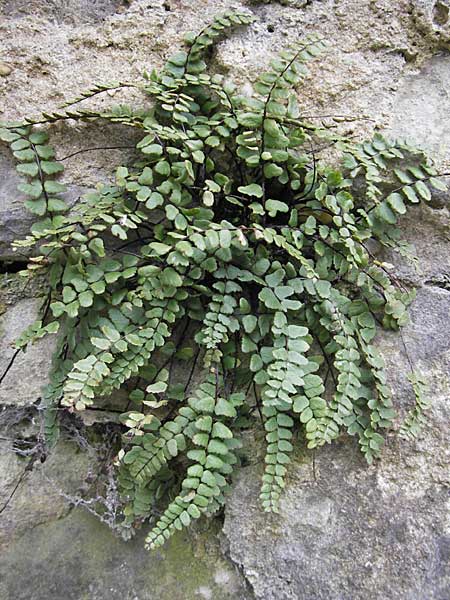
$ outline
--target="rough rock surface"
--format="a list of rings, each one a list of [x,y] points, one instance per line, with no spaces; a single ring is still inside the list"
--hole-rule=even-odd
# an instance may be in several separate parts
[[[0,405],[11,405],[20,406],[32,404],[38,400],[42,385],[46,382],[49,365],[53,351],[53,336],[48,336],[29,348],[25,353],[21,352],[14,358],[16,350],[11,346],[25,328],[30,325],[36,320],[39,301],[31,298],[21,300],[7,310],[0,318],[0,372],[3,376],[0,388]]]
[[[435,39],[443,46],[449,48],[450,46],[450,4],[448,0],[414,0],[413,5],[413,14],[418,27],[427,35]]]
[[[2,510],[0,522],[0,549],[3,558],[7,554],[12,539],[17,538],[33,529],[37,525],[58,519],[68,513],[69,505],[61,495],[60,490],[67,494],[75,494],[83,482],[83,474],[88,473],[89,463],[87,455],[78,451],[74,444],[60,444],[58,454],[52,456],[39,468],[35,468],[31,471],[26,471],[27,460],[13,453],[9,437],[13,437],[10,428],[2,428],[2,438],[0,442],[0,468],[2,475],[2,485],[0,491],[0,506]],[[17,481],[21,482],[16,491]],[[31,440],[27,435],[24,439]],[[10,597],[0,594],[1,597]]]
[[[159,555],[145,554],[140,537],[126,545],[80,509],[70,510],[57,490],[74,495],[92,464],[72,443],[62,444],[61,453],[24,475],[24,460],[13,455],[7,418],[1,422],[0,482],[0,598],[44,600],[165,599],[356,600],[447,600],[449,596],[450,523],[448,519],[449,460],[449,375],[450,247],[448,197],[439,193],[430,204],[404,218],[405,237],[415,245],[420,261],[420,272],[397,256],[390,257],[402,282],[420,288],[412,310],[412,322],[401,335],[381,335],[379,343],[387,359],[396,400],[403,415],[414,402],[406,378],[410,360],[430,374],[433,401],[429,430],[416,442],[401,443],[392,433],[379,463],[367,468],[351,440],[344,439],[312,456],[299,450],[291,469],[280,515],[267,517],[257,503],[262,451],[257,441],[250,446],[249,463],[238,476],[222,524],[218,521],[200,524],[200,529],[176,537]],[[214,59],[215,69],[241,82],[260,70],[277,51],[313,29],[331,40],[329,55],[317,62],[298,95],[305,112],[358,137],[378,127],[428,148],[442,171],[450,171],[449,87],[450,7],[448,0],[293,0],[265,2],[222,0],[65,0],[0,0],[0,120],[51,110],[96,82],[138,79],[144,69],[160,66],[188,29],[199,30],[217,11],[245,7],[259,18],[253,26],[221,44]],[[82,190],[111,175],[111,167],[131,155],[134,138],[121,128],[106,132],[102,126],[63,124],[54,127],[53,138],[64,161],[71,197],[76,199]],[[47,370],[52,345],[49,339],[18,358],[0,386],[0,419],[37,401]],[[9,363],[13,339],[34,316],[37,300],[9,275],[0,284],[0,377]],[[13,238],[25,234],[30,222],[15,191],[18,180],[8,155],[0,150],[0,257],[19,260],[9,247]],[[97,107],[129,100],[128,92],[116,92],[96,100]],[[3,271],[17,271],[21,265],[0,262]],[[37,432],[24,425],[23,438],[30,441]]]
[[[0,568],[0,597],[9,600],[111,600],[115,599],[128,600],[251,600],[252,596],[236,568],[222,556],[216,536],[217,527],[209,527],[203,531],[175,535],[161,552],[150,554],[144,549],[144,535],[139,535],[128,543],[112,536],[109,529],[94,517],[76,509],[68,516],[34,528],[3,553]]]

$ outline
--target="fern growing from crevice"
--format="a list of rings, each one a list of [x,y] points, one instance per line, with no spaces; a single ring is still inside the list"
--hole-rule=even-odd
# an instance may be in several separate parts
[[[249,97],[219,75],[209,76],[205,61],[215,40],[229,28],[251,23],[248,14],[230,13],[217,18],[199,34],[186,35],[187,51],[175,53],[159,73],[153,72],[141,83],[98,84],[57,111],[3,126],[0,134],[19,162],[18,171],[29,179],[19,189],[29,197],[25,205],[38,217],[27,238],[16,242],[16,247],[34,249],[28,271],[48,274],[48,291],[40,319],[16,342],[21,349],[48,333],[60,336],[48,385],[42,396],[48,448],[57,444],[59,411],[85,411],[121,387],[128,390],[129,401],[122,407],[123,445],[117,457],[117,480],[122,493],[124,525],[131,526],[152,518],[163,497],[171,500],[146,538],[151,549],[205,513],[210,514],[223,504],[235,464],[239,463],[240,430],[261,421],[267,446],[260,498],[264,510],[277,512],[297,429],[312,449],[334,441],[343,431],[356,436],[368,463],[380,455],[384,430],[391,428],[396,414],[384,372],[384,361],[373,343],[378,324],[394,331],[407,322],[407,307],[413,297],[373,255],[370,246],[373,241],[390,248],[400,245],[398,222],[410,204],[431,199],[431,187],[443,188],[437,172],[421,151],[400,142],[389,142],[378,134],[361,145],[305,120],[293,87],[303,83],[307,63],[325,50],[325,41],[314,36],[283,52],[257,80]],[[42,126],[63,120],[120,122],[141,131],[137,159],[116,169],[114,184],[102,184],[69,210],[60,195],[66,188],[55,179],[63,172]],[[111,88],[140,88],[148,100],[148,108],[115,107],[100,112],[70,107]],[[418,405],[401,429],[405,436],[416,435],[426,406],[422,376],[411,375]],[[314,145],[325,141],[341,153],[341,160],[328,165]],[[183,363],[187,379],[174,376],[176,361]]]

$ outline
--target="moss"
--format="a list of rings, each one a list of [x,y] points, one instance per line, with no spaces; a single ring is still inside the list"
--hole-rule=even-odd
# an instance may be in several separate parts
[[[216,534],[220,524],[216,522],[206,530],[181,532],[174,536],[161,551],[149,553],[143,549],[144,530],[128,543],[114,536],[109,529],[92,516],[78,509],[65,518],[47,523],[30,530],[20,539],[12,542],[2,555],[0,570],[0,598],[27,598],[27,600],[60,600],[63,596],[67,600],[100,600],[114,598],[130,598],[170,600],[200,600],[207,597],[217,600],[247,599],[251,598],[233,567],[222,555]]]

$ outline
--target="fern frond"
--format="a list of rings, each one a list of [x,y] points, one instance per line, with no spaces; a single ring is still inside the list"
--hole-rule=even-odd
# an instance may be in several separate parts
[[[144,74],[145,82],[95,85],[57,111],[2,125],[0,135],[18,162],[17,171],[29,179],[18,188],[27,196],[26,207],[38,217],[28,236],[14,245],[32,250],[27,276],[37,272],[47,278],[46,296],[36,321],[20,337],[16,346],[23,349],[48,334],[57,333],[59,341],[49,383],[42,397],[47,445],[56,445],[59,412],[87,410],[100,398],[107,403],[112,392],[122,388],[126,399],[114,398],[120,407],[122,434],[116,473],[122,503],[123,526],[128,529],[161,514],[145,541],[153,549],[194,519],[214,513],[223,503],[236,464],[240,429],[256,428],[260,418],[267,445],[260,497],[264,510],[277,513],[297,429],[311,449],[331,442],[343,432],[356,436],[368,463],[380,456],[384,431],[392,427],[395,413],[381,355],[374,342],[378,327],[395,330],[406,324],[414,292],[397,279],[394,268],[376,257],[374,243],[405,250],[399,236],[400,217],[416,203],[429,201],[433,189],[444,189],[439,174],[421,151],[378,135],[359,144],[323,124],[310,123],[303,115],[293,89],[307,74],[307,64],[325,49],[324,40],[313,35],[280,55],[258,79],[251,94],[242,94],[234,83],[205,71],[209,52],[224,32],[254,20],[248,13],[234,12],[219,16],[199,33],[186,36],[187,49],[172,56],[160,73]],[[64,120],[126,124],[141,132],[134,156],[113,170],[114,180],[97,186],[68,210],[61,195],[66,188],[56,179],[63,169],[42,127]],[[142,90],[147,105],[138,110],[125,105],[95,111],[71,105],[124,86]],[[424,378],[414,372],[411,378],[417,403],[400,432],[410,438],[417,434],[427,407]],[[343,157],[329,164],[328,150]]]
[[[429,392],[427,380],[419,371],[412,371],[408,378],[413,388],[415,399],[415,405],[412,411],[408,414],[400,428],[400,435],[406,439],[412,439],[417,437],[427,420],[426,417],[425,412],[430,409],[431,405],[428,395]]]
[[[222,497],[223,490],[227,487],[226,475],[230,473],[230,467],[236,460],[233,453],[234,444],[233,432],[221,421],[229,409],[224,408],[230,403],[219,396],[219,378],[216,370],[198,389],[196,396],[189,399],[189,406],[196,415],[195,425],[190,436],[194,447],[186,454],[193,462],[187,470],[187,476],[182,483],[182,491],[169,506],[148,535],[145,544],[151,549],[161,545],[177,530],[188,526],[192,519],[196,519],[206,512]]]

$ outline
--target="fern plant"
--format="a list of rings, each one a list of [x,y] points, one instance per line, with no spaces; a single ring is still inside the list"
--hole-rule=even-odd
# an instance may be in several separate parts
[[[82,411],[124,386],[130,397],[122,413],[123,443],[117,458],[117,478],[124,504],[124,525],[132,526],[152,517],[165,496],[170,502],[147,536],[148,548],[159,546],[178,529],[222,506],[238,456],[240,430],[261,423],[267,444],[260,496],[263,510],[277,512],[296,433],[313,449],[333,441],[344,431],[356,437],[369,464],[380,453],[384,430],[391,428],[396,414],[383,369],[385,362],[373,342],[378,326],[396,330],[407,322],[407,307],[415,295],[401,286],[386,264],[374,257],[373,244],[406,250],[399,237],[398,221],[410,205],[431,199],[430,187],[443,188],[437,172],[421,151],[377,134],[369,142],[357,143],[304,119],[293,88],[305,80],[307,63],[325,50],[325,41],[313,35],[283,52],[257,80],[249,97],[219,75],[208,75],[205,62],[215,41],[224,31],[253,21],[247,14],[236,12],[220,16],[198,34],[186,35],[187,50],[174,53],[160,73],[146,74],[144,82],[96,85],[57,111],[3,126],[0,139],[10,144],[20,173],[29,179],[19,187],[28,198],[25,205],[37,218],[28,237],[15,243],[16,247],[34,249],[27,273],[46,272],[49,287],[40,318],[16,342],[20,349],[49,333],[59,335],[49,383],[42,395],[48,448],[57,444],[59,411]],[[101,184],[70,211],[60,195],[66,188],[57,180],[62,171],[44,126],[63,119],[122,123],[141,131],[137,159],[116,169],[114,184]],[[72,106],[106,90],[131,86],[139,88],[149,100],[146,110],[120,106],[98,112]],[[416,434],[426,407],[423,378],[417,373],[411,376],[418,403],[402,429],[405,436]],[[178,381],[173,373],[174,361],[184,361],[187,381]],[[321,158],[321,148],[332,148],[339,157],[329,164]]]

